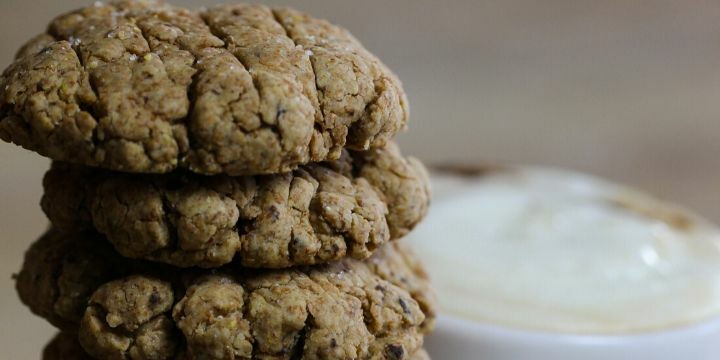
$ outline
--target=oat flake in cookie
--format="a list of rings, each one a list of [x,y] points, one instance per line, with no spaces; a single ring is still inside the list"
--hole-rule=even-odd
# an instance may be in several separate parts
[[[359,151],[383,146],[408,123],[408,108],[405,94],[397,78],[344,29],[290,9],[241,4],[219,6],[197,12],[153,1],[125,0],[93,5],[61,16],[52,21],[46,33],[35,37],[19,50],[15,61],[0,77],[0,137],[53,159],[129,172],[164,173],[180,167],[201,174],[256,175],[290,171],[305,163],[337,159],[345,148]]]
[[[84,310],[80,316],[66,316],[66,331],[77,333],[83,348],[96,359],[406,359],[422,348],[423,336],[432,329],[435,313],[434,300],[424,271],[414,256],[398,242],[385,245],[366,262],[347,259],[329,265],[281,270],[252,270],[231,266],[211,271],[194,269],[178,270],[163,265],[131,262],[119,273],[107,274],[105,279],[98,281],[93,269],[85,267],[69,281],[64,280],[68,262],[92,263],[105,255],[95,252],[94,239],[88,234],[47,236],[40,240],[28,254],[18,284],[19,289],[27,288],[26,295],[52,293],[48,288],[58,287],[61,282],[83,289],[85,296],[69,297],[67,301]],[[38,314],[53,314],[60,298],[54,297],[40,304],[46,308]],[[76,243],[72,253],[58,252],[49,243]],[[35,262],[51,259],[60,264],[44,266],[45,271],[33,269]],[[37,285],[34,279],[50,279]],[[32,276],[22,275],[30,270]]]
[[[401,238],[424,218],[429,204],[429,183],[424,167],[415,159],[403,157],[394,145],[383,149],[346,153],[337,161],[305,165],[291,173],[257,176],[233,177],[219,175],[210,177],[179,171],[163,175],[121,174],[57,162],[44,178],[45,191],[42,207],[55,226],[64,231],[93,230],[103,234],[123,256],[152,260],[179,266],[218,267],[234,259],[248,267],[277,268],[325,263],[347,257],[364,260],[388,240]]]

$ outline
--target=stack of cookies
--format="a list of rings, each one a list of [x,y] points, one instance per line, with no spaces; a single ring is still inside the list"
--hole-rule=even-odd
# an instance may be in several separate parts
[[[54,19],[47,30],[24,46],[0,80],[0,137],[55,160],[45,177],[42,207],[53,225],[28,251],[16,283],[21,299],[31,310],[62,330],[44,351],[44,359],[427,359],[422,338],[433,326],[433,300],[422,266],[399,240],[424,218],[429,201],[429,185],[424,167],[415,159],[404,157],[390,139],[407,126],[407,101],[397,78],[345,30],[293,10],[241,4],[191,11],[153,1],[126,0],[95,4]]]

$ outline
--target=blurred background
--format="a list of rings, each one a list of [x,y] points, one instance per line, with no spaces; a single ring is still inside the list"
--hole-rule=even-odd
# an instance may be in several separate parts
[[[545,0],[383,0],[341,1],[337,0],[267,1],[267,5],[290,5],[347,27],[400,76],[410,97],[412,115],[410,131],[399,139],[406,154],[414,154],[430,164],[475,164],[494,162],[552,165],[580,170],[644,188],[666,199],[682,202],[720,223],[720,23],[720,1],[685,0]],[[19,269],[25,248],[47,227],[39,206],[42,176],[50,162],[10,144],[0,143],[0,328],[3,359],[34,359],[53,330],[22,307],[14,292],[11,274]],[[4,68],[24,41],[42,31],[54,15],[91,3],[87,0],[0,0],[0,64]],[[212,5],[223,1],[175,0],[175,4],[195,7]]]

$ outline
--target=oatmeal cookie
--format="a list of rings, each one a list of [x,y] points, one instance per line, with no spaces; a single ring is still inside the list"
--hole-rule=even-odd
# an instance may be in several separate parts
[[[339,159],[343,149],[362,150],[381,147],[406,126],[408,118],[407,99],[398,78],[360,44],[347,30],[291,9],[242,4],[220,6],[193,11],[150,0],[117,0],[80,9],[53,19],[46,33],[35,37],[19,50],[15,62],[0,76],[0,138],[57,160],[127,172],[164,173],[180,168],[203,174],[253,175],[288,172],[305,163]]]
[[[73,333],[68,333],[64,332],[56,335],[46,346],[43,352],[42,360],[93,360],[93,358],[88,355],[80,345],[77,339],[77,335]],[[405,359],[408,360],[431,360],[428,354],[424,349],[420,349],[413,355]],[[176,357],[172,360],[192,360],[192,358],[182,354]]]
[[[426,214],[429,201],[429,183],[425,170],[417,160],[403,157],[393,144],[385,148],[345,154],[340,160],[303,166],[292,172],[275,175],[232,177],[221,175],[208,177],[186,172],[157,175],[124,174],[62,163],[56,163],[44,179],[45,194],[41,205],[55,226],[63,230],[93,229],[105,235],[123,256],[152,260],[179,266],[217,267],[230,262],[234,257],[246,267],[278,268],[325,263],[347,257],[362,259],[369,257],[378,247],[392,239],[400,238],[413,228]]]
[[[93,274],[93,269],[85,266],[83,276],[73,276],[75,288],[82,289],[83,296],[68,297],[68,306],[73,309],[82,308],[81,317],[74,311],[71,316],[62,315],[68,331],[77,332],[80,343],[89,354],[98,359],[174,359],[183,354],[191,359],[407,359],[422,347],[423,336],[432,329],[435,309],[426,274],[411,253],[399,241],[384,245],[367,261],[348,259],[326,265],[279,270],[254,270],[232,265],[212,270],[191,269],[179,270],[161,264],[129,263],[118,273]],[[105,260],[104,254],[95,252],[96,240],[89,234],[45,236],[29,253],[18,281],[18,288],[25,292],[24,302],[33,295],[54,294],[63,275],[57,266],[43,266],[47,274],[32,268],[41,259],[54,259],[56,263],[71,258],[81,264]],[[33,305],[37,313],[49,318],[57,315],[56,300]],[[84,244],[87,249],[65,247],[69,253],[47,246],[49,242]]]

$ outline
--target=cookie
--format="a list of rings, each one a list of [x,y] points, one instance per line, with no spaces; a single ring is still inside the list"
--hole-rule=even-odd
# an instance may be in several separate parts
[[[64,235],[56,231],[48,231],[26,251],[23,269],[16,277],[16,288],[22,302],[28,306],[33,313],[46,319],[58,328],[64,329],[73,328],[85,311],[85,305],[95,289],[110,279],[127,274],[129,262],[125,261],[113,251],[109,244],[99,240],[96,235],[83,233],[71,236]]]
[[[408,106],[404,91],[396,76],[346,30],[291,9],[241,4],[220,6],[194,11],[166,5],[159,1],[122,0],[96,4],[61,16],[52,21],[46,33],[35,37],[18,52],[16,60],[0,77],[0,135],[2,139],[57,160],[127,172],[164,173],[180,168],[203,174],[253,175],[288,172],[305,163],[339,159],[343,149],[364,150],[383,146],[408,123]]]
[[[371,359],[404,359],[422,348],[423,336],[432,329],[435,313],[434,298],[429,289],[426,274],[414,256],[398,242],[385,245],[366,261],[347,259],[327,265],[279,270],[254,270],[231,265],[215,270],[188,269],[180,270],[156,263],[129,262],[120,267],[107,264],[114,272],[99,271],[97,267],[77,266],[104,261],[107,254],[97,251],[96,240],[89,234],[62,235],[51,230],[27,254],[17,285],[23,300],[38,314],[47,318],[61,318],[62,329],[77,333],[84,350],[97,359],[172,359],[184,353],[194,359]],[[82,290],[76,294],[57,291],[70,286]],[[46,296],[44,301],[33,304],[27,300]],[[84,310],[57,312],[65,308]],[[37,263],[46,264],[38,270]]]
[[[93,360],[82,348],[77,340],[77,335],[73,333],[67,333],[64,332],[57,334],[45,348],[43,352],[42,360]],[[404,358],[408,360],[430,360],[430,357],[424,349],[419,349],[414,355]],[[181,355],[173,360],[191,360],[187,356]]]
[[[160,175],[123,174],[60,163],[56,163],[45,176],[42,206],[54,225],[63,230],[93,229],[105,235],[122,255],[133,258],[142,258],[180,266],[218,267],[235,259],[248,267],[276,268],[323,263],[347,257],[365,259],[382,244],[405,235],[426,215],[429,201],[429,182],[424,168],[417,160],[402,157],[394,145],[383,149],[345,154],[339,161],[305,165],[294,172],[277,175],[234,177],[220,175],[209,177],[183,172]]]
[[[94,360],[82,348],[77,340],[77,336],[75,333],[65,332],[60,332],[44,347],[42,354],[42,360]]]

